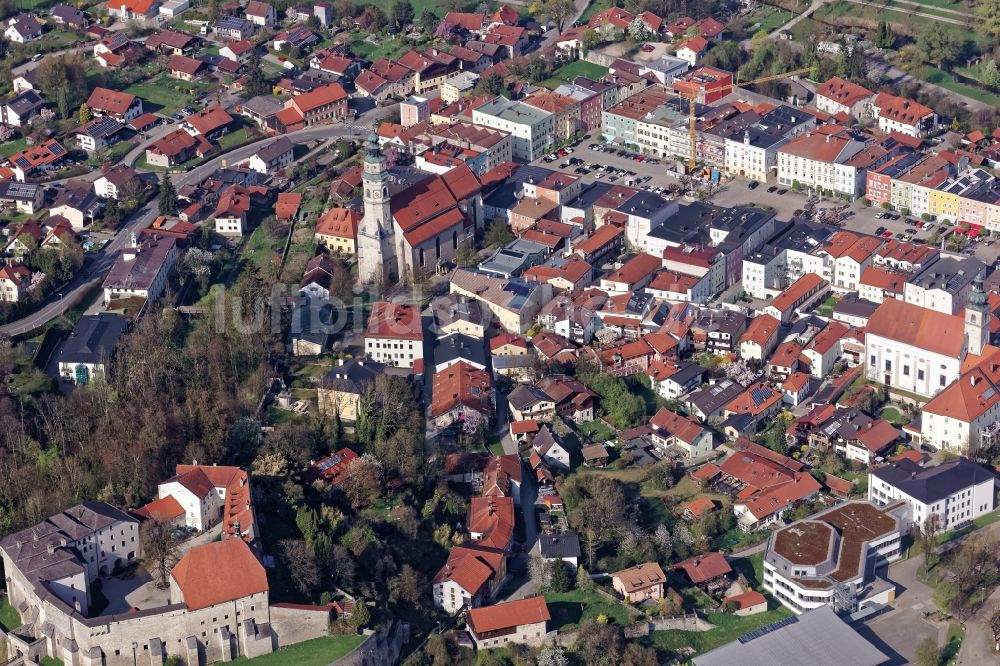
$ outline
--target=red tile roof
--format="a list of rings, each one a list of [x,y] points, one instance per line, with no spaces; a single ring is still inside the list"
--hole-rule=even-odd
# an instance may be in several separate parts
[[[135,511],[133,513],[143,518],[161,522],[168,522],[184,515],[185,511],[178,501],[171,495],[151,501]]]
[[[709,581],[732,572],[732,568],[721,552],[710,552],[683,561],[675,565],[675,569],[683,570],[694,584],[699,584]]]
[[[126,93],[100,87],[96,87],[92,92],[89,97],[86,104],[93,111],[118,115],[124,115],[135,101],[136,96]]]
[[[960,316],[947,314],[924,308],[890,297],[884,301],[869,319],[866,328],[866,335],[874,335],[911,345],[919,349],[957,358],[961,352],[965,338],[964,319]]]
[[[290,220],[294,218],[301,204],[303,195],[301,193],[287,192],[282,192],[278,194],[275,209],[275,214],[278,219],[283,220]]]
[[[265,570],[244,541],[233,538],[225,538],[220,541],[197,546],[187,551],[170,573],[178,585],[186,606],[191,610],[201,609],[250,596],[255,594],[268,592],[269,588]]]
[[[167,69],[172,72],[179,72],[189,76],[193,76],[199,72],[205,65],[205,63],[196,59],[180,55],[173,55],[167,63]]]
[[[331,236],[355,240],[362,217],[361,213],[355,210],[346,208],[331,208],[317,221],[316,233],[325,236]]]
[[[780,322],[772,316],[767,314],[762,314],[753,318],[740,339],[740,343],[747,342],[752,342],[757,344],[763,348],[775,335],[780,326]]]
[[[910,125],[918,124],[922,120],[934,114],[932,109],[909,99],[880,92],[873,101],[873,106],[879,108],[879,115],[903,124]]]
[[[873,96],[875,93],[862,86],[853,83],[838,76],[835,76],[819,86],[816,91],[817,96],[822,96],[842,105],[850,107],[862,100]]]
[[[434,374],[432,380],[432,389],[431,416],[436,417],[446,414],[462,405],[488,415],[490,409],[491,379],[490,374],[463,361],[459,361]]]
[[[472,543],[506,552],[510,547],[513,539],[514,519],[514,506],[512,497],[477,497],[472,499],[469,515],[468,530],[482,536]]]
[[[736,605],[737,610],[744,610],[767,603],[766,598],[759,592],[751,590],[741,594],[723,598],[723,603],[732,603]]]
[[[419,307],[414,305],[394,303],[387,301],[377,301],[373,306],[367,325],[365,333],[366,338],[383,338],[410,340],[423,340],[424,337]]]
[[[544,598],[539,596],[523,599],[470,610],[467,617],[469,626],[478,637],[491,632],[495,632],[514,628],[521,625],[541,623],[549,621],[551,617]]]
[[[184,121],[187,123],[201,135],[205,136],[213,132],[226,126],[234,120],[232,116],[219,104],[214,104],[198,112],[187,117]]]

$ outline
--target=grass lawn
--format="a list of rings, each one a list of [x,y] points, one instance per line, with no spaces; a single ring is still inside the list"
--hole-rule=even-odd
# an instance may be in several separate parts
[[[26,139],[22,137],[17,139],[16,139],[0,144],[0,157],[6,157],[16,152],[23,150],[28,147]]]
[[[832,316],[833,310],[837,303],[837,299],[832,296],[830,296],[817,307],[816,312],[822,316],[828,317]]]
[[[15,608],[10,604],[7,597],[0,597],[0,627],[9,632],[11,630],[21,626],[22,622],[19,614]]]
[[[218,143],[222,151],[227,151],[252,141],[259,137],[255,135],[251,135],[248,127],[242,127],[234,131],[228,132],[218,139]]]
[[[274,653],[250,659],[241,657],[236,659],[231,663],[250,663],[256,666],[324,666],[338,659],[352,651],[365,640],[365,636],[359,635],[340,635],[336,636],[328,636],[310,640],[282,648]]]
[[[763,577],[763,560],[764,556],[763,552],[759,552],[744,558],[736,558],[732,560],[732,565],[738,572],[743,574],[754,589],[758,589],[762,587]]]
[[[734,640],[745,634],[789,616],[792,612],[770,599],[768,611],[755,615],[744,617],[721,613],[708,615],[706,619],[717,627],[705,632],[699,632],[675,630],[657,631],[650,634],[648,638],[642,639],[644,643],[651,645],[661,654],[661,658],[667,657],[682,648],[688,647],[693,649],[696,654],[701,654]]]
[[[608,599],[594,590],[577,590],[564,593],[552,593],[544,595],[552,617],[550,629],[555,628],[569,630],[589,620],[595,620],[599,615],[603,614],[620,626],[625,626],[631,623],[630,613],[622,603]]]
[[[126,88],[125,92],[141,97],[144,101],[144,108],[148,111],[156,111],[166,115],[170,115],[191,104],[207,86],[201,84],[176,81],[164,75],[154,79],[132,85]],[[181,85],[194,90],[194,94],[187,94],[177,90],[174,85]]]
[[[971,521],[972,524],[963,528],[942,533],[936,538],[939,545],[964,536],[974,531],[987,526],[1000,520],[1000,509],[994,511],[976,518]]]
[[[599,80],[605,76],[608,72],[608,68],[582,60],[578,60],[562,66],[554,71],[553,76],[542,84],[553,89],[564,83],[570,82],[578,76],[584,76],[594,80]]]
[[[602,420],[599,419],[579,425],[578,429],[589,441],[596,442],[613,441],[615,438],[615,431]]]
[[[686,502],[698,496],[706,497],[719,503],[728,504],[728,498],[724,495],[717,493],[712,493],[704,492],[700,486],[686,474],[671,488],[663,493],[672,497],[680,503]]]
[[[613,4],[608,0],[593,0],[583,13],[578,22],[582,24],[586,23],[593,15],[605,9],[609,8]]]
[[[42,666],[64,666],[64,662],[60,659],[59,659],[46,656],[42,658],[41,663]]]
[[[373,61],[384,58],[391,59],[398,57],[407,51],[411,48],[405,41],[398,39],[384,40],[379,44],[373,44],[365,40],[363,34],[359,34],[359,36],[351,40],[348,45],[352,53],[356,56],[365,59]]]
[[[879,415],[882,418],[888,421],[894,425],[902,425],[908,423],[909,421],[897,408],[889,406],[883,409]]]
[[[992,106],[1000,106],[1000,95],[995,94],[958,81],[949,73],[934,67],[926,66],[922,72],[917,72],[918,77],[924,80],[956,93],[963,95]]]
[[[476,652],[476,657],[473,666],[478,666],[486,661],[487,657],[492,656],[507,663],[511,663],[513,656],[512,652],[510,648],[496,648],[498,649],[484,650],[480,650]]]

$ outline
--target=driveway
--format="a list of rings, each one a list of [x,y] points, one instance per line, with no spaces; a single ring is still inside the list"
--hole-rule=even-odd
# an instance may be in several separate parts
[[[856,629],[890,657],[889,665],[912,663],[916,646],[927,637],[932,637],[940,646],[944,645],[948,624],[941,622],[930,622],[923,617],[924,611],[936,611],[933,599],[933,589],[917,579],[917,572],[923,561],[923,556],[917,556],[891,564],[887,576],[897,587],[896,599],[891,610],[863,624],[856,625]]]

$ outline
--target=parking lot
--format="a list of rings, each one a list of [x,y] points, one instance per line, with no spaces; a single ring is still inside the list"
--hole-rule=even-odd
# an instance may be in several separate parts
[[[676,170],[680,162],[673,159],[639,161],[615,147],[602,145],[592,137],[587,137],[553,160],[539,159],[534,164],[581,177],[585,183],[600,182],[632,186],[660,193],[676,191],[683,178]],[[840,200],[820,199],[815,202],[815,211],[842,207],[840,227],[861,233],[901,239],[907,236],[915,242],[924,242],[939,226],[923,229],[912,224],[923,225],[923,221],[911,219],[857,202],[849,204]],[[752,189],[748,180],[724,177],[719,184],[712,186],[713,192],[704,199],[719,206],[756,205],[774,208],[779,219],[788,220],[798,211],[806,210],[810,194],[789,189],[779,195],[781,188],[763,183]],[[1000,255],[1000,245],[985,238],[968,244],[965,253],[976,257],[985,263],[992,264]],[[709,184],[695,180],[697,188],[704,189]]]

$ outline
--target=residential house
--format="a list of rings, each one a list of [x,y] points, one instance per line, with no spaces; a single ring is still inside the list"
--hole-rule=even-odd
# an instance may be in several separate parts
[[[29,89],[5,100],[0,107],[0,123],[13,127],[19,127],[26,126],[31,118],[40,112],[44,105],[43,100],[37,92]]]
[[[390,366],[416,369],[422,367],[423,363],[424,331],[418,306],[378,301],[373,306],[364,335],[366,356]]]
[[[41,37],[43,29],[38,20],[31,14],[19,14],[6,20],[6,27],[3,34],[8,41],[18,44],[24,44],[37,38]]]
[[[321,387],[317,389],[318,401],[318,408],[321,414],[338,414],[339,418],[351,423],[357,419],[357,406],[362,393],[385,368],[382,364],[368,360],[341,360],[340,364],[324,376]]]
[[[115,314],[104,312],[96,315],[84,315],[75,325],[69,337],[59,346],[56,358],[60,378],[81,385],[87,384],[93,377],[105,375],[118,342],[127,330],[127,322],[125,318]]]
[[[30,270],[22,264],[15,262],[10,262],[0,267],[0,301],[7,303],[17,303],[21,301],[28,291],[31,274]]]
[[[664,598],[666,576],[657,562],[647,562],[611,574],[613,589],[620,594],[628,603],[640,603],[650,599],[657,600]]]
[[[75,130],[77,142],[84,151],[91,153],[104,150],[122,139],[122,135],[126,127],[116,119],[109,117],[97,117]]]
[[[294,144],[286,137],[280,137],[256,152],[249,159],[248,167],[264,175],[272,175],[277,171],[286,167],[292,162],[294,151]]]
[[[65,182],[58,194],[50,210],[50,215],[61,216],[71,223],[74,230],[82,230],[88,222],[94,219],[103,204],[94,191],[92,183],[84,180],[74,179]]]
[[[357,234],[361,219],[361,213],[355,210],[346,208],[331,208],[319,218],[316,225],[315,236],[318,245],[325,247],[332,252],[340,252],[350,255],[356,254],[357,248]]]
[[[269,3],[258,0],[250,0],[246,6],[245,11],[245,15],[246,19],[255,25],[268,29],[272,28],[275,24],[277,20],[277,13],[274,7]]]
[[[869,115],[869,108],[875,96],[873,92],[864,87],[836,76],[817,87],[814,103],[819,111],[835,116],[840,114],[858,119]]]
[[[713,449],[713,438],[711,430],[702,426],[696,419],[673,412],[665,407],[661,407],[649,422],[653,442],[665,449],[675,447],[683,452],[688,461],[709,455]]]
[[[94,190],[98,197],[118,200],[127,191],[133,187],[137,188],[141,186],[138,178],[138,174],[133,168],[126,165],[117,165],[102,171],[101,176],[94,181]]]
[[[108,13],[113,17],[124,21],[133,20],[146,20],[155,18],[159,4],[158,0],[110,0],[108,3]]]
[[[877,119],[879,129],[886,133],[898,132],[906,136],[917,137],[922,137],[935,128],[938,121],[937,115],[931,108],[905,98],[885,93],[878,93],[871,104],[873,115]]]
[[[492,606],[472,609],[467,613],[467,625],[478,650],[501,648],[511,643],[527,643],[541,645],[547,634],[547,622],[552,618],[543,597],[537,596],[518,600],[500,603]]]
[[[134,120],[143,113],[142,99],[134,95],[97,86],[91,93],[87,100],[86,105],[94,115],[108,116],[124,123]]]

